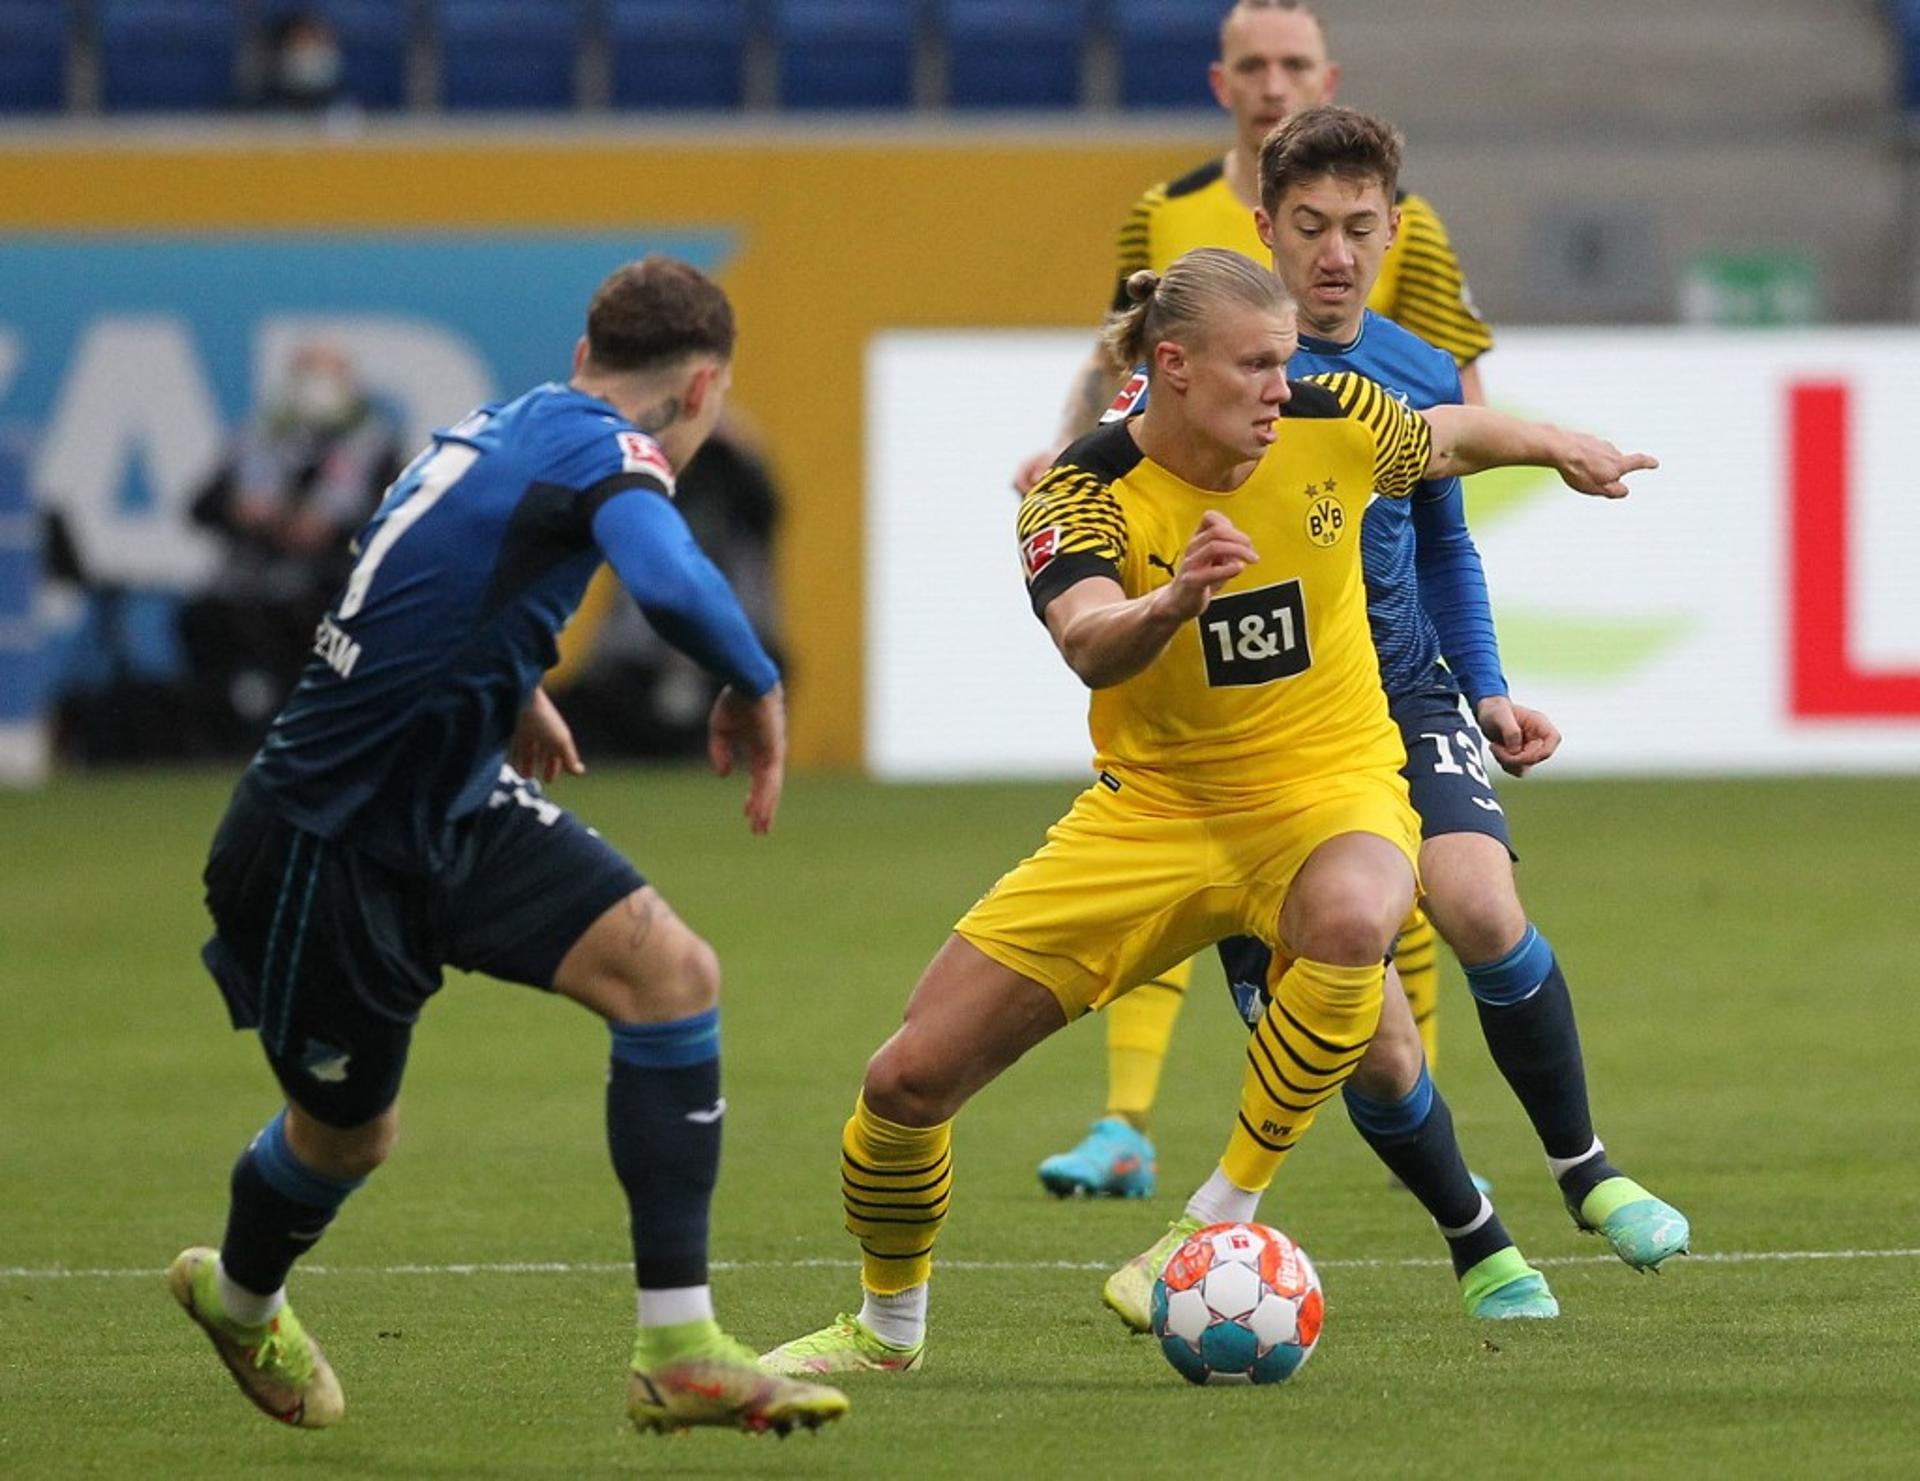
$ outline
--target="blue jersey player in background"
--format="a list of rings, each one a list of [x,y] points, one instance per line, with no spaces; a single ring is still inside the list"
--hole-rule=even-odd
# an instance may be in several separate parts
[[[1463,965],[1490,1052],[1536,1129],[1561,1194],[1578,1226],[1601,1233],[1628,1266],[1646,1271],[1686,1248],[1691,1232],[1683,1214],[1619,1171],[1594,1133],[1574,1012],[1559,961],[1518,900],[1507,822],[1484,766],[1481,738],[1462,712],[1463,692],[1500,765],[1517,776],[1553,755],[1560,737],[1545,715],[1512,703],[1501,668],[1481,563],[1465,522],[1460,483],[1452,479],[1425,484],[1408,500],[1374,499],[1361,530],[1369,615],[1388,701],[1409,756],[1404,773],[1422,823],[1421,904]],[[1259,230],[1297,307],[1301,347],[1287,366],[1293,378],[1358,371],[1418,409],[1463,400],[1452,358],[1364,306],[1394,228],[1400,142],[1390,125],[1346,109],[1326,106],[1298,113],[1271,133],[1261,152]],[[1525,1264],[1460,1155],[1448,1107],[1432,1083],[1418,1036],[1397,1030],[1401,1006],[1389,1001],[1378,1036],[1342,1092],[1355,1128],[1433,1217],[1447,1241],[1468,1311],[1477,1316],[1553,1317],[1559,1309],[1543,1278]],[[1257,1022],[1272,955],[1257,939],[1223,941],[1221,959],[1240,1011]],[[1107,1304],[1125,1312],[1158,1244],[1110,1279]],[[1111,415],[1130,415],[1137,393],[1123,392]]]
[[[847,1408],[838,1391],[769,1375],[716,1325],[707,1279],[708,1216],[721,1142],[717,958],[615,849],[541,793],[540,782],[582,767],[563,719],[538,687],[562,629],[602,560],[609,562],[656,629],[727,682],[710,719],[712,762],[724,776],[740,761],[751,774],[745,814],[757,834],[773,825],[786,763],[781,676],[671,501],[675,480],[714,427],[729,385],[735,322],[725,294],[691,266],[654,257],[616,270],[594,295],[568,384],[547,383],[441,431],[392,486],[359,540],[353,574],[318,628],[309,665],[239,784],[214,840],[204,879],[216,929],[203,954],[238,1028],[254,1030],[287,1099],[234,1165],[223,1245],[183,1251],[168,1273],[172,1290],[256,1406],[288,1424],[322,1428],[345,1414],[340,1382],[285,1300],[286,1276],[394,1144],[396,1098],[415,1021],[448,964],[556,993],[599,1013],[612,1033],[605,1122],[615,1172],[629,1202],[639,1312],[627,1406],[636,1426],[666,1430],[704,1424],[774,1431],[831,1420]]]

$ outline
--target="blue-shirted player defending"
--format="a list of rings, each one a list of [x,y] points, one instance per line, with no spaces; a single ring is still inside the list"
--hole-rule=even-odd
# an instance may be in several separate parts
[[[607,560],[659,632],[728,682],[711,714],[711,761],[723,776],[743,762],[751,778],[745,813],[755,834],[773,825],[785,771],[784,706],[778,672],[671,501],[675,479],[714,427],[729,385],[734,319],[723,291],[685,263],[655,257],[617,269],[596,291],[568,384],[548,383],[440,431],[395,483],[358,541],[358,565],[317,632],[312,660],[239,785],[214,841],[204,878],[216,932],[203,952],[238,1028],[254,1029],[288,1100],[236,1162],[223,1246],[183,1251],[168,1273],[172,1290],[256,1406],[290,1425],[325,1427],[345,1413],[339,1381],[284,1299],[287,1274],[395,1143],[397,1095],[414,1023],[447,964],[558,993],[602,1016],[612,1036],[605,1123],[615,1172],[628,1198],[639,1300],[627,1410],[641,1428],[815,1426],[846,1411],[839,1391],[768,1374],[715,1324],[707,1271],[708,1217],[721,1140],[717,958],[616,850],[541,793],[539,781],[582,769],[565,723],[537,686],[594,570]]]
[[[1361,528],[1369,617],[1390,708],[1409,754],[1404,774],[1422,824],[1421,903],[1463,965],[1490,1052],[1534,1125],[1563,1198],[1578,1226],[1601,1233],[1625,1264],[1650,1271],[1689,1244],[1688,1220],[1614,1166],[1594,1132],[1574,1011],[1557,958],[1518,900],[1507,821],[1483,764],[1482,732],[1502,768],[1517,776],[1552,756],[1561,738],[1544,713],[1512,703],[1501,667],[1480,558],[1465,521],[1460,481],[1424,483],[1410,500],[1374,500]],[[1287,368],[1295,378],[1358,370],[1418,408],[1462,401],[1459,373],[1451,357],[1364,306],[1393,231],[1400,142],[1390,124],[1330,105],[1299,113],[1269,135],[1261,151],[1258,229],[1297,308],[1301,346]],[[1449,1112],[1430,1079],[1416,1035],[1396,1032],[1388,1014],[1371,1050],[1343,1091],[1350,1117],[1374,1150],[1419,1198],[1447,1239],[1475,1310],[1465,1259],[1477,1254],[1498,1217],[1459,1159]],[[1111,1277],[1106,1299],[1130,1325],[1145,1326],[1144,1294],[1171,1248],[1198,1224],[1183,1216],[1160,1242]],[[1271,954],[1260,941],[1240,937],[1219,947],[1237,1005],[1253,1022],[1264,1008]],[[1552,1316],[1555,1303],[1537,1277],[1511,1280],[1507,1315]],[[1481,733],[1461,714],[1463,691]]]

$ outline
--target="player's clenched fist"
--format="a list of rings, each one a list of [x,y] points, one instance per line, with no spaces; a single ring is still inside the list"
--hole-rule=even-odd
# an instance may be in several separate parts
[[[1236,577],[1259,558],[1249,538],[1222,512],[1209,510],[1203,516],[1182,557],[1172,583],[1156,595],[1164,613],[1181,621],[1200,616],[1221,586]]]

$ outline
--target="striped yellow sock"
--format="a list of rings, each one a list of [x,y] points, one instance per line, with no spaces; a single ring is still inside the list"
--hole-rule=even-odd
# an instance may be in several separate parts
[[[1143,984],[1111,1003],[1105,1010],[1107,1034],[1108,1093],[1106,1115],[1124,1118],[1138,1130],[1146,1130],[1174,1028],[1193,969],[1190,960]]]
[[[1385,964],[1353,968],[1296,958],[1273,990],[1272,1001],[1250,1040],[1239,1115],[1220,1168],[1236,1187],[1249,1191],[1265,1190],[1289,1152],[1311,1124],[1319,1107],[1339,1088],[1360,1060],[1378,1025]]]
[[[951,1120],[929,1128],[909,1128],[872,1114],[861,1097],[843,1131],[841,1177],[846,1226],[861,1244],[864,1289],[879,1295],[893,1295],[928,1281],[931,1271],[931,1253],[948,1209],[952,1188]]]
[[[1422,1042],[1424,1052],[1430,1070],[1436,1065],[1439,992],[1438,941],[1437,933],[1425,912],[1416,908],[1395,947],[1394,961]]]

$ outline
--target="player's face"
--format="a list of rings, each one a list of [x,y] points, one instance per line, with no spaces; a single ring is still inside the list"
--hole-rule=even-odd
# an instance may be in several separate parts
[[[1260,236],[1271,248],[1274,268],[1296,302],[1302,327],[1323,338],[1348,339],[1357,329],[1369,295],[1380,274],[1383,258],[1397,228],[1398,215],[1383,184],[1376,180],[1357,181],[1333,175],[1289,187],[1270,218],[1263,208],[1255,213]]]
[[[1220,313],[1184,348],[1185,392],[1181,402],[1189,428],[1205,440],[1241,459],[1258,458],[1277,437],[1277,418],[1290,397],[1285,367],[1298,346],[1293,314],[1237,309]]]
[[[1254,154],[1268,133],[1291,114],[1332,100],[1339,74],[1338,66],[1328,60],[1325,39],[1317,19],[1305,11],[1237,10],[1223,28],[1221,60],[1211,65],[1209,77],[1216,101],[1234,117],[1239,146]]]

